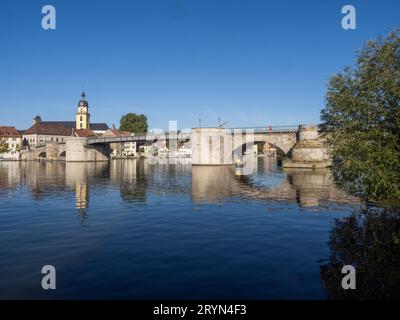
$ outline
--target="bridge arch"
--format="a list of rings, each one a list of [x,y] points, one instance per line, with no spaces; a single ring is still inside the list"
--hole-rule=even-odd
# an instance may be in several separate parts
[[[46,151],[42,151],[38,154],[37,159],[45,159],[47,158],[47,154]]]
[[[258,134],[250,134],[248,135],[244,134],[241,139],[234,139],[234,143],[232,153],[234,158],[240,156],[244,155],[248,148],[250,148],[256,144],[263,144],[267,143],[271,146],[277,149],[278,154],[285,155],[289,155],[290,150],[291,150],[297,141],[297,137],[296,132],[286,132],[284,133]]]
[[[58,156],[59,159],[65,159],[66,157],[66,150],[65,150],[61,152]]]
[[[236,155],[241,156],[245,154],[248,149],[254,147],[252,146],[257,146],[257,152],[258,154],[263,153],[265,149],[273,148],[277,150],[276,154],[279,155],[287,155],[287,154],[286,150],[284,150],[278,145],[276,145],[270,142],[261,140],[262,141],[255,141],[250,143],[244,143],[236,147],[233,151],[233,155]],[[269,148],[265,148],[265,143],[266,145],[267,143]]]
[[[282,151],[283,154],[288,155],[290,151],[296,143],[297,139],[297,133],[295,132],[287,132],[286,133],[282,133],[260,134],[256,134],[254,135],[254,139],[255,141],[259,141],[266,142],[273,146],[279,150]]]

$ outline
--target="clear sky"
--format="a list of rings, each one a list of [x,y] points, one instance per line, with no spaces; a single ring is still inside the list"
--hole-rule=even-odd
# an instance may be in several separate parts
[[[226,127],[277,125],[287,125],[318,122],[328,78],[344,66],[353,64],[356,50],[367,40],[387,33],[400,25],[400,0],[394,0],[320,0],[316,1],[192,0],[91,1],[19,0],[0,0],[0,125],[14,125],[21,129],[27,129],[36,113],[44,120],[73,120],[81,90],[85,89],[90,106],[92,121],[118,125],[120,116],[128,112],[147,114],[150,127],[167,129],[169,120],[177,120],[179,129],[197,126],[200,117],[204,126],[216,126],[219,115],[223,121],[230,120]],[[357,16],[357,30],[343,30],[341,26],[341,7],[346,4],[355,5]],[[56,30],[42,30],[42,6],[46,4],[54,5],[57,11]]]

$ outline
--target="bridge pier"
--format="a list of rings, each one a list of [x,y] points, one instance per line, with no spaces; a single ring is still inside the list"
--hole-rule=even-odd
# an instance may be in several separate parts
[[[85,162],[104,161],[108,161],[111,153],[110,149],[108,145],[90,146],[87,145],[87,138],[70,138],[66,140],[66,162]]]
[[[283,161],[283,167],[290,168],[325,168],[330,166],[330,162],[328,154],[323,142],[319,136],[318,129],[316,125],[300,125],[296,143],[293,147],[289,155],[290,159]]]
[[[59,151],[59,147],[58,144],[52,143],[50,143],[46,145],[45,150],[46,156],[46,160],[50,160],[50,161],[54,160],[58,160]]]
[[[192,128],[192,165],[231,165],[234,163],[233,158],[233,138],[230,130],[221,128]]]

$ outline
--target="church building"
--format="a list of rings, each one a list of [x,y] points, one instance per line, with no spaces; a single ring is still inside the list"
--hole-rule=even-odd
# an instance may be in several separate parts
[[[101,135],[106,132],[109,128],[106,123],[90,123],[89,105],[86,99],[86,95],[82,91],[80,100],[78,104],[75,121],[44,121],[37,115],[33,120],[33,125],[23,133],[23,138],[31,146],[44,143],[53,142],[64,142],[66,138],[73,136],[78,137],[96,135]]]

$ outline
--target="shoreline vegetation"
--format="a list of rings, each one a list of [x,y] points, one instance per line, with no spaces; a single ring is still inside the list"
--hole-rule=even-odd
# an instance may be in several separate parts
[[[359,197],[366,201],[373,201],[379,203],[400,204],[400,28],[386,36],[367,42],[357,55],[354,69],[347,67],[341,72],[332,76],[329,81],[326,97],[326,105],[321,112],[320,132],[325,139],[332,161],[332,170],[335,181],[339,187],[351,194]]]
[[[361,206],[348,217],[335,220],[328,244],[330,249],[329,262],[320,267],[321,281],[329,299],[400,299],[400,293],[400,104],[400,28],[385,36],[368,42],[357,55],[355,69],[347,67],[330,79],[326,96],[326,106],[321,112],[320,132],[325,139],[332,159],[332,175],[337,186],[349,194],[357,196],[362,200]],[[352,265],[357,269],[357,290],[341,290],[340,284],[342,265]]]

